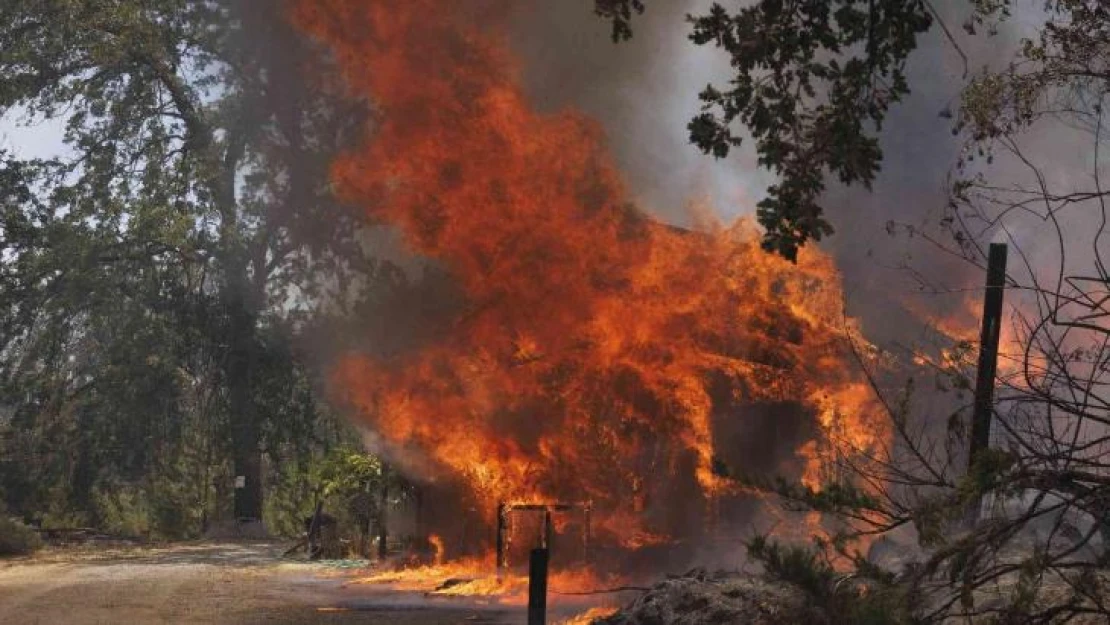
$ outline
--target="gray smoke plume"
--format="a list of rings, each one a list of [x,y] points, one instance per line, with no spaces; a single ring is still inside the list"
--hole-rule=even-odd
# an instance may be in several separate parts
[[[688,140],[686,124],[699,108],[697,93],[708,84],[725,85],[730,75],[726,52],[690,43],[685,15],[703,12],[712,2],[696,0],[649,3],[648,11],[634,23],[635,35],[630,43],[612,44],[609,25],[592,14],[593,0],[533,1],[519,14],[514,48],[524,57],[524,78],[530,93],[544,109],[576,107],[601,122],[635,199],[660,219],[681,224],[689,217],[685,207],[692,201],[709,200],[723,220],[751,214],[773,176],[757,167],[750,144],[723,161],[703,155]],[[1022,10],[993,37],[967,35],[960,26],[970,14],[970,2],[942,5],[944,28],[936,27],[923,37],[908,69],[913,93],[894,109],[881,134],[886,160],[872,191],[832,185],[824,202],[837,233],[820,244],[835,257],[845,279],[850,314],[861,319],[870,337],[879,341],[913,342],[921,329],[906,321],[907,302],[917,314],[942,315],[962,302],[961,296],[935,295],[934,290],[961,292],[982,278],[974,266],[941,252],[921,235],[941,239],[949,235],[939,230],[948,194],[948,179],[964,141],[951,133],[962,87],[981,66],[998,67],[1012,56],[1019,36],[1027,35],[1035,14]]]
[[[704,10],[711,2],[698,0],[655,3],[635,24],[636,34],[630,42],[614,45],[609,24],[593,15],[593,0],[568,0],[557,2],[533,0],[518,13],[513,47],[524,58],[523,82],[541,110],[555,110],[570,106],[578,109],[602,123],[633,197],[641,207],[668,222],[683,224],[690,218],[686,206],[692,201],[710,200],[726,220],[751,212],[771,178],[755,166],[754,152],[739,149],[729,160],[719,161],[703,156],[689,143],[686,123],[699,111],[698,93],[709,83],[728,80],[728,60],[714,50],[695,46],[689,40],[685,14]]]

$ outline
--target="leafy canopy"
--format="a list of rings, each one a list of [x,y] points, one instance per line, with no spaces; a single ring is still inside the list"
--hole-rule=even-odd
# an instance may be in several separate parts
[[[688,16],[693,43],[716,46],[728,55],[734,74],[726,86],[709,85],[701,92],[702,110],[688,125],[691,141],[705,153],[722,159],[743,142],[736,123],[742,124],[755,142],[759,163],[779,176],[757,208],[757,218],[765,229],[764,247],[793,261],[800,246],[834,232],[819,201],[829,175],[846,184],[860,183],[869,189],[883,158],[876,135],[890,106],[910,92],[905,76],[905,62],[916,46],[918,36],[932,26],[932,14],[923,0],[802,0],[794,2],[763,0],[733,11],[715,3],[705,14]],[[614,40],[632,37],[631,17],[646,8],[642,0],[596,0],[596,13],[612,21]]]

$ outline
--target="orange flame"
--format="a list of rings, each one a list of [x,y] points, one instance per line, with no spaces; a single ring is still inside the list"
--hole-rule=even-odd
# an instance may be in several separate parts
[[[527,603],[529,581],[526,575],[503,572],[499,575],[492,573],[493,564],[490,560],[482,558],[464,558],[454,562],[378,573],[355,579],[352,583],[385,585],[398,590],[424,593],[429,596],[448,597],[486,598],[491,602],[504,605],[523,605]],[[551,574],[549,582],[553,602],[560,602],[562,594],[586,592],[619,583],[619,579],[612,576],[602,576],[587,568],[572,571],[556,571]]]
[[[467,306],[445,339],[388,362],[353,353],[336,366],[332,385],[395,450],[419,453],[460,480],[489,522],[499,500],[593,500],[599,534],[631,547],[667,539],[677,528],[629,511],[679,497],[711,498],[728,490],[714,442],[714,420],[742,418],[746,402],[791,400],[811,407],[820,426],[865,447],[880,443],[882,430],[868,421],[869,399],[845,358],[843,306],[839,276],[828,256],[805,249],[796,266],[760,250],[758,231],[746,220],[689,233],[655,223],[633,207],[597,124],[575,111],[539,114],[528,103],[503,31],[514,0],[302,0],[295,5],[298,24],[330,45],[353,92],[374,102],[380,117],[361,150],[344,155],[333,167],[334,184],[344,199],[364,206],[370,220],[396,226],[412,251],[446,266],[465,294]]]
[[[590,625],[597,620],[611,616],[619,612],[618,608],[607,606],[598,606],[590,609],[569,619],[560,622],[558,625]]]
[[[444,560],[445,544],[443,540],[440,536],[434,534],[428,535],[428,541],[434,549],[434,565],[442,565]]]

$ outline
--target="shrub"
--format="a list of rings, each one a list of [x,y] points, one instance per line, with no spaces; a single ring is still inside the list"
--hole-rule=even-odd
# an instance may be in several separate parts
[[[121,484],[114,484],[109,487],[102,487],[94,491],[94,501],[99,519],[94,523],[97,528],[110,534],[131,537],[145,536],[151,532],[151,508],[148,493],[138,487]]]
[[[907,593],[908,589],[897,583],[893,577],[871,566],[864,560],[855,561],[853,574],[844,574],[837,571],[823,555],[824,550],[779,543],[757,536],[748,543],[748,554],[762,565],[765,574],[771,581],[791,583],[806,595],[811,605],[825,615],[824,622],[839,625],[911,625],[917,622],[912,615],[911,598]]]
[[[42,547],[42,542],[38,532],[15,519],[0,515],[0,557],[6,556],[27,555]]]

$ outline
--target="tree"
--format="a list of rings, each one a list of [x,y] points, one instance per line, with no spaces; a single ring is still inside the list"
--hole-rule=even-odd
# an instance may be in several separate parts
[[[917,45],[917,37],[934,25],[934,14],[925,0],[873,0],[869,2],[813,0],[790,2],[763,0],[732,12],[715,3],[706,14],[687,17],[692,27],[690,39],[698,45],[712,45],[725,51],[735,74],[726,89],[709,84],[699,95],[704,109],[688,125],[691,141],[705,153],[722,159],[743,142],[734,125],[739,121],[755,141],[760,164],[779,176],[757,208],[758,221],[764,228],[764,247],[793,260],[800,246],[834,232],[819,203],[829,175],[844,183],[870,185],[879,168],[882,156],[877,136],[889,108],[909,93],[904,64]],[[612,21],[614,40],[631,38],[633,14],[646,10],[642,0],[596,0],[596,13]]]
[[[258,390],[265,332],[282,324],[297,324],[370,265],[356,236],[354,215],[330,200],[325,177],[329,159],[364,117],[361,104],[349,102],[329,86],[313,49],[285,23],[279,2],[189,1],[49,0],[0,6],[0,115],[19,110],[31,119],[64,118],[66,144],[72,154],[52,161],[18,162],[8,158],[3,169],[4,222],[2,227],[3,333],[0,356],[6,394],[0,401],[28,419],[46,416],[48,399],[55,412],[98,387],[119,363],[164,363],[166,376],[186,374],[202,360],[219,391],[214,398],[227,413],[236,475],[245,477],[245,487],[235,491],[236,517],[262,518],[262,444],[268,416],[260,413]],[[181,405],[161,391],[174,386],[164,379],[150,387],[150,400]],[[156,342],[143,334],[157,318],[165,323]],[[132,370],[116,379],[125,386],[143,375]],[[198,349],[192,354],[181,354],[184,341]],[[177,354],[164,358],[156,352],[163,347]]]

